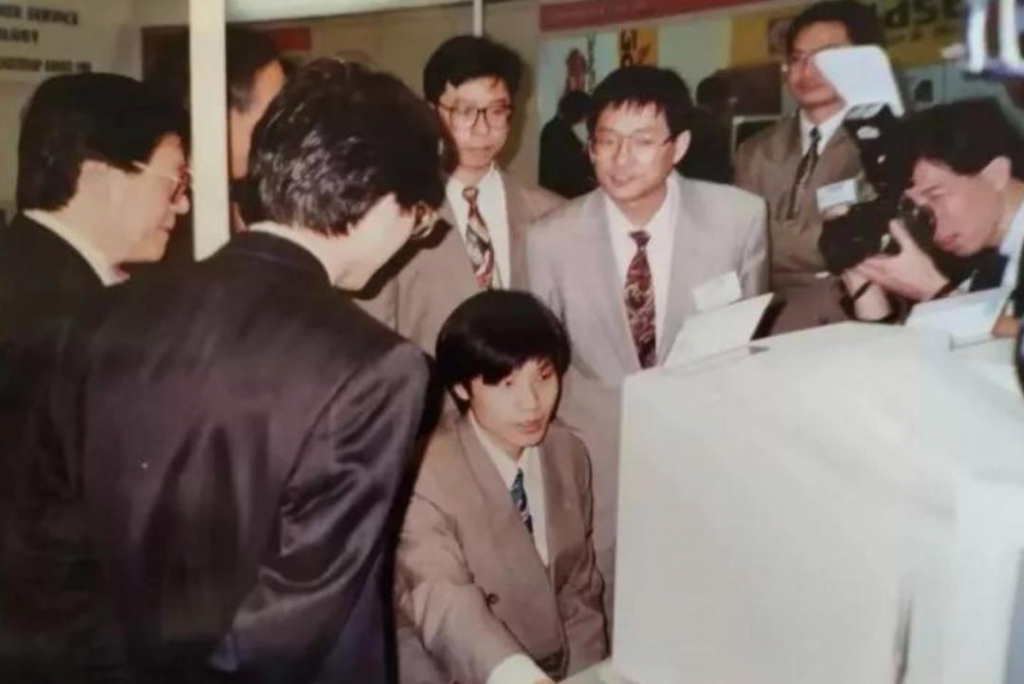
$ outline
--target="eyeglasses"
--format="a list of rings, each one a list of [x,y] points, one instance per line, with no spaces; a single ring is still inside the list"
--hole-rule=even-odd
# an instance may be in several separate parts
[[[420,202],[413,206],[414,216],[414,223],[410,236],[410,240],[421,240],[426,238],[432,234],[435,230],[445,230],[451,227],[447,221],[439,216],[436,210],[428,205],[424,202]]]
[[[513,106],[506,102],[491,103],[485,107],[477,107],[473,105],[457,103],[454,107],[438,104],[438,108],[446,112],[453,127],[461,129],[470,129],[475,125],[482,115],[487,128],[498,129],[503,129],[508,127],[513,110]]]
[[[155,168],[142,162],[135,161],[133,164],[139,170],[149,174],[169,180],[175,183],[170,199],[172,204],[177,204],[185,195],[191,184],[191,177],[188,169],[182,169],[179,174],[175,175]]]
[[[635,159],[642,161],[649,161],[653,159],[658,149],[675,140],[675,136],[670,135],[663,139],[652,133],[642,132],[624,136],[607,132],[598,132],[590,139],[590,146],[595,155],[601,157],[611,157],[618,153],[624,143],[628,143],[628,148]]]

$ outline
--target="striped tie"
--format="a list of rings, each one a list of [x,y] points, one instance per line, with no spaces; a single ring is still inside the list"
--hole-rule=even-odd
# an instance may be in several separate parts
[[[468,254],[473,267],[478,286],[482,289],[496,289],[501,287],[499,275],[495,263],[495,253],[487,226],[480,212],[478,204],[479,190],[475,185],[463,189],[463,196],[468,205],[468,216],[466,230],[466,242]]]
[[[522,470],[518,469],[510,491],[511,495],[512,501],[521,519],[528,531],[532,534],[533,530],[532,519],[529,509],[526,492],[524,486],[524,475]]]

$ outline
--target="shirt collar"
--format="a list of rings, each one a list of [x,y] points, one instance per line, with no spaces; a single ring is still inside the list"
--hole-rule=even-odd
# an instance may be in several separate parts
[[[492,187],[498,181],[499,175],[495,164],[493,162],[488,170],[476,185],[482,194]],[[446,187],[449,198],[457,198],[464,201],[462,193],[464,189],[468,186],[454,176],[450,176],[447,181]]]
[[[1024,246],[1024,202],[1021,202],[1017,209],[1014,217],[1008,230],[1000,244],[998,249],[1000,254],[1007,257],[1012,260],[1020,254],[1022,246]]]
[[[507,489],[511,489],[513,483],[519,470],[525,471],[537,451],[537,447],[528,447],[524,449],[518,461],[514,461],[500,448],[490,438],[476,420],[470,410],[468,416],[471,425],[486,454],[494,464]]]
[[[666,193],[661,205],[645,226],[634,226],[630,220],[622,212],[609,195],[603,192],[607,214],[611,225],[629,233],[643,230],[649,233],[653,240],[657,235],[674,230],[675,223],[672,219],[674,210],[678,203],[679,194],[678,181],[673,171],[666,179]]]
[[[110,263],[108,259],[83,236],[72,229],[50,212],[37,209],[23,211],[25,216],[47,229],[62,239],[78,253],[88,264],[103,284],[108,287],[128,280],[127,273]]]
[[[819,154],[823,151],[828,142],[842,124],[848,109],[844,107],[834,115],[817,125],[810,121],[801,109],[799,115],[799,119],[801,142],[801,150],[805,152],[809,146],[811,131],[813,128],[817,127],[820,133]]]

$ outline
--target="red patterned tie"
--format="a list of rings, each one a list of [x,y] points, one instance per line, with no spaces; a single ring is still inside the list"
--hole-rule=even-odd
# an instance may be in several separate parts
[[[630,237],[637,243],[637,249],[627,269],[624,293],[628,321],[640,364],[642,368],[650,368],[656,364],[655,302],[652,278],[646,250],[650,235],[643,231],[630,232]]]
[[[495,289],[501,286],[498,272],[495,265],[495,252],[490,238],[488,229],[479,210],[478,202],[479,190],[475,185],[463,189],[463,196],[468,204],[468,216],[466,234],[467,251],[473,267],[478,286],[483,289]]]

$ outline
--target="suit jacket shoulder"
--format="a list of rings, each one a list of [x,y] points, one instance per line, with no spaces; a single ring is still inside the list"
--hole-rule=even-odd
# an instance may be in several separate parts
[[[500,172],[506,194],[506,200],[510,205],[515,201],[523,208],[527,224],[533,222],[561,206],[566,201],[562,197],[548,190],[533,184],[524,182],[504,171]]]

